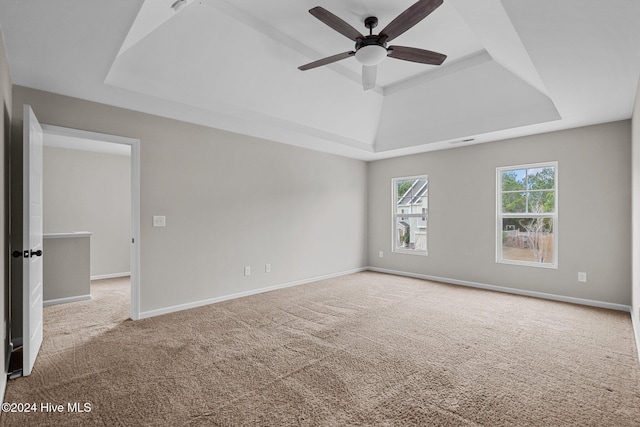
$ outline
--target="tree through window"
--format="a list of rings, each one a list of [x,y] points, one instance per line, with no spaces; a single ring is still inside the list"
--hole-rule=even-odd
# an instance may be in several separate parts
[[[497,169],[497,262],[549,267],[557,267],[557,162],[500,168]]]

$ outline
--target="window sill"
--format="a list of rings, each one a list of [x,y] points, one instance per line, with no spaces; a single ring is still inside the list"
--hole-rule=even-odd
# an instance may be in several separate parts
[[[546,263],[541,263],[521,261],[504,260],[498,259],[495,263],[502,264],[523,266],[539,268],[554,269],[558,269],[557,263],[552,264]]]
[[[428,255],[428,252],[426,251],[406,250],[400,249],[395,249],[391,251],[394,253],[405,254],[409,255],[426,256]]]

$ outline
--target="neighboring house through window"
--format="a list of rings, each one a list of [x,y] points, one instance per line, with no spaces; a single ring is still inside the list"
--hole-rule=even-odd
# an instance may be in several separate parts
[[[497,262],[532,266],[557,268],[558,199],[557,182],[557,162],[497,168],[497,225],[496,258]]]
[[[396,178],[392,179],[393,197],[393,224],[392,228],[393,238],[393,251],[396,252],[423,255],[427,255],[427,230],[428,208],[428,179],[426,175],[419,176]]]

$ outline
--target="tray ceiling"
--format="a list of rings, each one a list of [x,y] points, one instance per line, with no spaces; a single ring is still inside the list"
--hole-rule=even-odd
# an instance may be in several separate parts
[[[353,48],[353,43],[307,13],[310,7],[323,6],[365,34],[364,19],[371,15],[379,17],[378,31],[415,1],[293,0],[256,1],[190,0],[188,6],[175,13],[171,8],[172,0],[129,1],[3,0],[0,4],[0,24],[7,49],[14,84],[26,86],[346,156],[368,160],[459,146],[462,140],[473,139],[470,144],[630,118],[640,70],[640,2],[611,0],[604,9],[598,0],[537,1],[515,0],[447,0],[439,9],[397,39],[394,44],[434,50],[449,55],[442,67],[423,65],[388,58],[379,66],[377,85],[372,91],[362,91],[359,63],[353,57],[326,67],[300,72],[297,66]]]

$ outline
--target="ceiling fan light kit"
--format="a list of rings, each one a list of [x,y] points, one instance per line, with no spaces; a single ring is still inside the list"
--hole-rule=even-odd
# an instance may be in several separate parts
[[[432,65],[441,65],[447,57],[443,54],[411,47],[395,46],[387,47],[387,43],[402,34],[425,18],[442,4],[444,0],[419,0],[397,17],[377,35],[373,35],[372,29],[378,25],[378,19],[372,16],[365,19],[365,27],[369,29],[369,35],[365,36],[343,20],[322,7],[315,7],[309,11],[312,15],[333,29],[355,42],[355,51],[350,51],[335,55],[298,67],[302,71],[326,65],[354,56],[363,66],[362,75],[363,89],[368,90],[374,88],[377,72],[377,67],[387,56],[396,59]]]
[[[356,59],[363,65],[370,66],[377,65],[381,63],[387,55],[387,50],[384,46],[373,44],[364,46],[358,49],[355,54]]]

